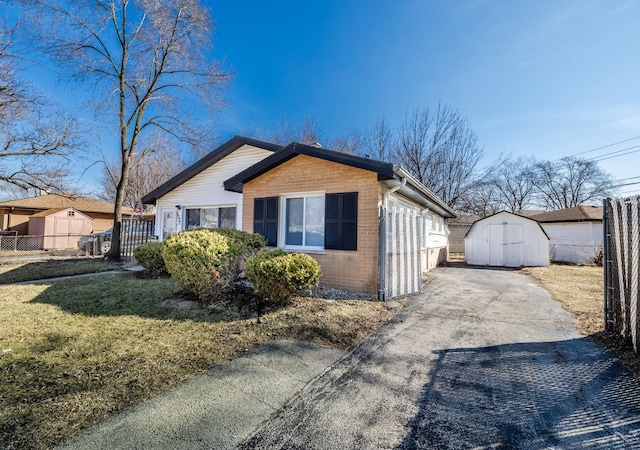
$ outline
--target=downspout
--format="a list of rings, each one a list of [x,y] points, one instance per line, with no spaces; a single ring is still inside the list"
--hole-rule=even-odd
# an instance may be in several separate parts
[[[380,264],[378,298],[381,301],[386,301],[386,291],[386,216],[388,196],[406,185],[407,178],[403,177],[401,184],[395,186],[387,191],[383,196],[383,200],[380,212],[379,230],[380,236],[379,254]]]

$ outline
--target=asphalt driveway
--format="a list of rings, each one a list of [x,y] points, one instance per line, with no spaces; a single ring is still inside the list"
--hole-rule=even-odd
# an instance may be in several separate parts
[[[574,332],[573,319],[544,291],[518,272],[459,267],[438,269],[423,296],[409,300],[407,307],[354,351],[309,384],[284,407],[261,426],[256,433],[244,442],[244,448],[330,449],[395,448],[401,449],[422,448],[640,448],[640,388],[628,372],[617,363],[613,355]]]

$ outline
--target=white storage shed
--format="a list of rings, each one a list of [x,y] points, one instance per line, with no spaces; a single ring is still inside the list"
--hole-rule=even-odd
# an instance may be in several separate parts
[[[465,254],[467,264],[510,267],[531,266],[549,266],[549,238],[538,222],[526,217],[504,211],[474,222],[465,237]]]

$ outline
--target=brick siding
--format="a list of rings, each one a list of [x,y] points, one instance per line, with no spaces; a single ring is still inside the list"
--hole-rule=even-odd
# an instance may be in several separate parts
[[[299,155],[247,183],[243,187],[243,230],[253,233],[253,209],[254,199],[290,193],[300,193],[316,191],[323,191],[327,193],[358,192],[358,228],[357,251],[335,250],[326,250],[322,253],[308,253],[320,263],[323,273],[321,284],[326,286],[377,295],[379,275],[379,211],[385,186],[377,180],[377,174],[372,172],[304,155]]]

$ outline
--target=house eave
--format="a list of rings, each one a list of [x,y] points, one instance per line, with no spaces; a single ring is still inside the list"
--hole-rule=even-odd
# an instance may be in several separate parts
[[[202,158],[141,198],[142,204],[148,204],[155,205],[158,198],[159,198],[186,182],[244,145],[248,145],[273,152],[280,150],[283,146],[242,136],[236,135]]]

